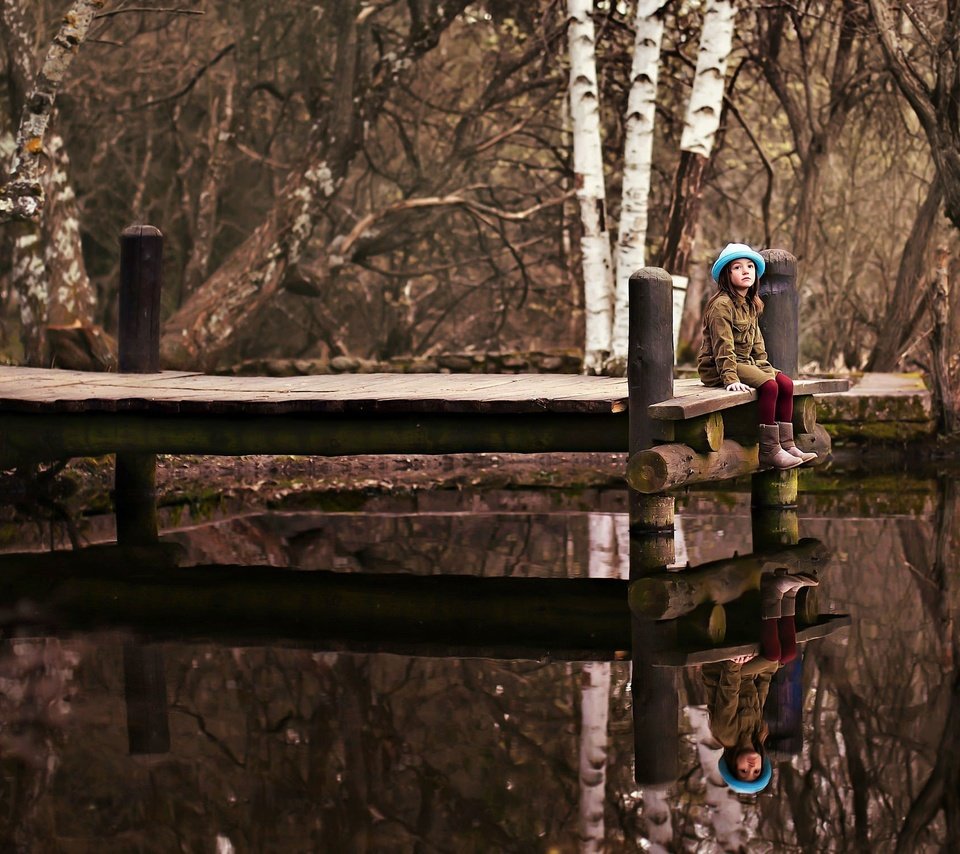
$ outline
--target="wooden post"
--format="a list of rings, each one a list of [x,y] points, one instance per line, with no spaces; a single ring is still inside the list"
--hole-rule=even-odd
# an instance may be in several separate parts
[[[674,356],[672,322],[672,277],[663,268],[645,267],[632,274],[629,285],[629,335],[628,358],[629,424],[629,452],[632,456],[652,446],[654,442],[671,440],[667,425],[649,416],[647,409],[649,405],[672,397]],[[630,524],[633,531],[672,531],[674,518],[674,498],[663,495],[641,495],[630,491]]]
[[[631,457],[670,437],[664,424],[649,417],[648,405],[673,397],[673,340],[672,277],[662,268],[646,267],[632,274],[629,285],[629,336],[628,359],[629,419],[629,452]],[[646,786],[672,784],[678,776],[679,732],[678,678],[676,669],[654,667],[653,656],[659,650],[675,647],[677,643],[677,622],[658,622],[631,616],[632,638],[632,687],[636,783]],[[673,557],[674,498],[664,495],[643,495],[630,490],[630,523],[631,527],[630,572],[631,581],[653,572],[662,572]]]
[[[799,362],[799,297],[796,286],[797,260],[792,254],[783,250],[764,250],[761,254],[767,265],[759,289],[759,295],[764,303],[764,312],[759,319],[770,363],[792,378],[796,378]],[[795,470],[782,471],[772,470],[758,473],[752,477],[753,507],[795,506],[797,498],[797,476]]]
[[[121,233],[119,313],[119,371],[125,373],[157,373],[160,369],[159,351],[163,237],[157,227],[143,225],[129,227]],[[170,748],[164,663],[160,646],[124,643],[123,663],[129,751],[131,755],[167,753]],[[117,453],[115,470],[115,506],[118,545],[138,546],[156,543],[158,539],[156,511],[156,455],[149,453]]]
[[[679,774],[679,724],[678,669],[654,666],[656,653],[676,648],[678,644],[678,620],[660,621],[639,618],[631,612],[632,660],[632,706],[634,733],[635,782],[642,786],[668,785],[675,782]],[[630,574],[631,583],[648,575],[662,572],[667,568],[658,558],[657,550],[647,548],[647,541],[654,535],[631,533]]]
[[[158,531],[156,509],[156,454],[128,453],[116,454],[114,501],[118,544],[124,546],[137,546],[155,544],[158,539]]]
[[[765,273],[760,283],[759,294],[764,303],[764,311],[760,318],[760,328],[763,335],[770,363],[793,378],[797,376],[799,361],[799,295],[796,287],[797,261],[792,254],[783,250],[765,250],[760,253],[766,264]]]
[[[131,755],[167,753],[171,750],[167,711],[165,672],[161,646],[155,645],[145,645],[135,642],[126,642],[123,647],[124,689],[126,704],[129,751]]]
[[[147,225],[127,227],[121,234],[119,313],[119,370],[123,373],[154,373],[160,370],[159,346],[160,334],[160,299],[162,283],[162,262],[163,236],[157,228]]]

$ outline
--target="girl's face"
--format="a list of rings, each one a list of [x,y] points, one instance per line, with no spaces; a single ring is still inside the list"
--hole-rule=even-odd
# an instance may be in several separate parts
[[[762,759],[757,751],[749,750],[741,752],[737,757],[736,762],[735,773],[737,777],[745,782],[753,782],[759,778],[762,770]]]
[[[742,259],[736,259],[729,264],[729,274],[732,287],[741,293],[745,293],[756,282],[756,272],[755,263],[749,259],[744,258]]]

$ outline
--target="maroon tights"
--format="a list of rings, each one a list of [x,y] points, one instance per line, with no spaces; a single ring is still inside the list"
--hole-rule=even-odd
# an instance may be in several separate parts
[[[796,658],[797,654],[796,631],[795,620],[793,616],[761,620],[761,630],[760,653],[766,659],[784,664],[789,662]]]
[[[759,424],[772,424],[776,421],[790,422],[793,417],[793,383],[790,377],[781,372],[777,374],[775,380],[768,380],[757,389],[759,404]]]

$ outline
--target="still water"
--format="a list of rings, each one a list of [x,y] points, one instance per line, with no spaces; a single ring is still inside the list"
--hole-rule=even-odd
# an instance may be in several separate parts
[[[776,851],[943,850],[957,841],[960,708],[956,661],[957,507],[952,481],[892,479],[871,487],[808,477],[798,512],[800,536],[820,539],[833,553],[819,592],[821,610],[852,615],[851,627],[804,647],[800,674],[802,721],[798,738],[773,753],[773,782],[760,796],[734,796],[719,780],[698,671],[680,671],[679,779],[670,787],[636,785],[630,661],[615,649],[598,661],[562,660],[538,650],[526,657],[489,658],[447,642],[408,647],[313,644],[273,626],[274,641],[253,623],[230,637],[196,623],[182,638],[145,636],[112,617],[102,629],[42,628],[24,622],[32,606],[4,589],[0,651],[0,836],[3,850],[38,852],[197,852]],[[458,574],[497,578],[629,577],[626,495],[617,489],[560,496],[557,492],[425,495],[415,512],[386,498],[354,512],[256,512],[161,519],[164,539],[184,548],[184,563],[271,566],[358,573]],[[695,492],[678,499],[677,562],[697,564],[752,551],[748,492]],[[6,533],[6,552],[41,550],[66,539],[61,528],[25,523]],[[111,539],[110,517],[86,518],[78,531],[84,544]],[[555,647],[565,648],[561,620]]]

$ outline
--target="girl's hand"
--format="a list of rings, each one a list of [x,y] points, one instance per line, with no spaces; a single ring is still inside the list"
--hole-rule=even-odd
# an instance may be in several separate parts
[[[738,381],[730,384],[726,386],[726,391],[739,392],[746,392],[751,390],[749,386],[744,383]]]
[[[737,656],[729,660],[736,664],[742,665],[749,662],[756,657],[756,654],[749,654],[745,655]]]

